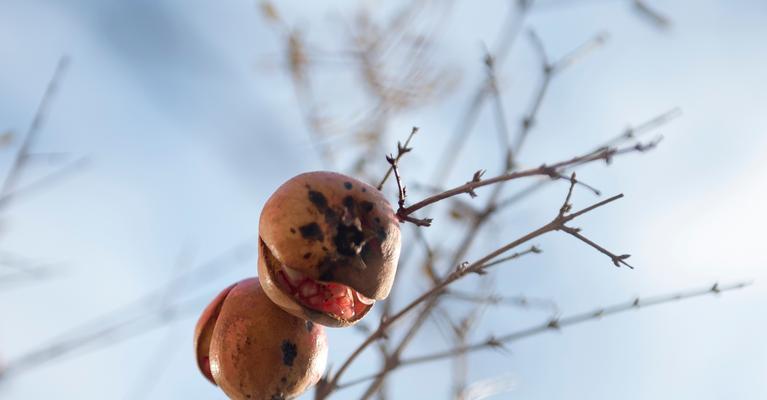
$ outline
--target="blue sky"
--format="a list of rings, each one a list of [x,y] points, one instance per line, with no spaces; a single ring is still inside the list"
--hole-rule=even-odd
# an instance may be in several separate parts
[[[470,356],[470,382],[502,376],[513,379],[513,390],[496,398],[758,399],[767,397],[767,346],[763,344],[766,258],[762,241],[767,197],[767,119],[763,116],[767,105],[767,4],[761,1],[687,0],[652,2],[675,22],[670,30],[660,31],[637,16],[627,1],[542,1],[525,22],[539,34],[554,59],[601,31],[610,33],[605,46],[563,72],[553,83],[520,162],[528,166],[566,158],[677,105],[684,115],[658,131],[666,137],[657,151],[623,158],[612,165],[583,167],[578,176],[609,194],[625,193],[625,198],[578,221],[590,237],[614,251],[631,253],[636,270],[615,269],[603,255],[560,233],[536,240],[545,253],[494,270],[495,290],[501,294],[551,298],[565,315],[629,299],[723,282],[755,281],[749,289],[626,314],[513,343],[510,354],[487,351]],[[49,114],[35,150],[87,156],[88,168],[15,203],[2,214],[0,251],[51,264],[57,273],[50,279],[0,291],[0,360],[11,361],[48,343],[81,324],[161,288],[187,267],[255,239],[260,208],[275,186],[297,173],[322,167],[303,124],[288,77],[279,67],[277,37],[259,15],[253,1],[7,1],[0,6],[0,131],[24,132],[60,55],[73,59]],[[216,399],[224,396],[198,374],[190,349],[195,312],[171,324],[108,347],[65,358],[15,376],[0,385],[0,397],[9,399],[62,398]],[[392,147],[416,124],[422,130],[403,165],[409,182],[426,182],[469,94],[482,78],[481,42],[492,44],[506,9],[505,1],[455,2],[435,57],[462,73],[454,94],[443,102],[405,113],[392,122],[385,141]],[[548,221],[567,187],[553,184],[533,198],[504,213],[470,253],[472,259]],[[393,5],[375,1],[310,3],[286,0],[278,5],[283,16],[319,42],[340,36],[339,19],[352,18],[355,7],[364,4],[385,15]],[[516,124],[538,80],[529,43],[521,40],[499,71],[509,120]],[[396,372],[393,398],[445,398],[449,389],[450,363],[439,363]],[[494,170],[495,136],[492,114],[484,112],[449,182],[461,184],[478,168]],[[248,254],[175,290],[166,302],[210,296],[233,281],[256,274],[252,255]],[[541,312],[501,308],[487,311],[474,338],[479,340],[547,319]],[[338,365],[362,337],[355,330],[329,330],[331,365]],[[410,349],[412,355],[449,347],[435,325],[428,325]],[[437,243],[457,228],[435,209],[436,224],[428,236]],[[425,285],[406,270],[400,302],[415,296]],[[361,358],[348,377],[374,372],[377,361],[372,353]],[[5,170],[18,141],[0,150],[0,166]],[[582,189],[573,196],[576,207],[591,203],[595,197]],[[340,78],[338,97],[344,98],[354,83]],[[460,285],[468,290],[478,287],[479,279],[472,276]],[[39,165],[25,179],[32,180],[51,166]],[[339,392],[338,398],[357,398],[358,391]]]

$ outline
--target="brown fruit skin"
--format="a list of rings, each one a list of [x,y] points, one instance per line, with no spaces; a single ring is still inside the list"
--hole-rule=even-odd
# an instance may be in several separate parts
[[[353,178],[333,172],[320,171],[306,173],[293,177],[278,188],[267,201],[261,214],[259,229],[261,244],[259,248],[259,275],[267,295],[281,307],[297,316],[330,326],[345,326],[358,322],[360,315],[352,321],[339,321],[332,316],[308,309],[297,303],[277,287],[269,259],[298,271],[315,280],[340,283],[348,286],[369,298],[379,300],[388,297],[396,272],[401,243],[399,221],[390,204],[376,188]]]
[[[227,396],[234,400],[289,399],[296,397],[318,382],[324,371],[327,360],[327,340],[323,327],[300,319],[285,312],[271,302],[262,289],[257,278],[242,280],[229,290],[222,302],[210,338],[209,354],[211,376]]]
[[[229,293],[237,284],[232,284],[217,295],[214,299],[204,310],[197,322],[194,335],[194,345],[198,367],[201,372],[211,383],[216,384],[210,370],[209,363],[210,344],[214,328],[222,306],[225,299]]]

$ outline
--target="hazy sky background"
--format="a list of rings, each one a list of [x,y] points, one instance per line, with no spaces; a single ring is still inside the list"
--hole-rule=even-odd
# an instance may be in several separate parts
[[[577,221],[590,237],[618,253],[631,253],[636,270],[615,269],[607,258],[575,240],[555,232],[536,241],[545,253],[494,270],[498,294],[552,298],[565,315],[646,295],[753,279],[755,285],[741,291],[632,312],[512,344],[510,353],[487,351],[471,355],[470,381],[511,375],[516,388],[496,398],[681,399],[767,399],[767,368],[764,228],[767,197],[767,3],[762,1],[688,0],[651,2],[673,20],[673,28],[662,32],[635,13],[628,1],[542,1],[525,22],[539,33],[554,59],[601,31],[610,33],[607,45],[556,77],[520,161],[527,166],[563,159],[588,150],[625,129],[679,105],[684,115],[658,131],[666,138],[656,151],[582,169],[579,176],[608,194],[625,193],[626,198]],[[0,216],[0,252],[47,263],[58,272],[48,280],[0,289],[0,360],[10,362],[100,315],[161,288],[179,272],[256,238],[260,208],[273,189],[296,173],[322,168],[300,116],[289,77],[281,70],[278,36],[266,25],[253,1],[95,0],[50,1],[6,0],[0,4],[0,130],[24,133],[59,57],[65,53],[73,59],[34,150],[88,156],[88,168],[15,203]],[[0,399],[221,399],[225,396],[197,373],[192,351],[192,327],[205,301],[198,301],[186,318],[106,348],[52,362],[0,383]],[[391,147],[415,124],[422,130],[403,165],[408,182],[425,182],[434,170],[438,153],[483,74],[481,42],[493,44],[509,1],[455,1],[437,48],[437,60],[462,72],[458,90],[444,102],[399,117],[386,133]],[[548,221],[560,204],[566,185],[553,185],[499,217],[470,255],[470,260]],[[342,20],[353,18],[355,8],[365,3],[384,15],[393,7],[382,2],[282,2],[277,6],[285,18],[318,42],[343,36]],[[516,124],[539,78],[527,40],[521,39],[500,71],[510,121]],[[394,374],[393,398],[445,398],[449,392],[449,362],[404,369]],[[211,297],[228,283],[257,273],[253,254],[243,249],[238,258],[172,292],[168,302]],[[480,167],[495,171],[496,143],[492,114],[484,112],[450,181],[459,185]],[[488,311],[473,338],[479,340],[546,320],[545,312],[501,308]],[[337,366],[363,337],[353,329],[329,329],[330,364]],[[433,324],[423,331],[407,354],[416,355],[450,346]],[[456,227],[443,215],[425,210],[437,219],[430,235],[435,242]],[[378,369],[372,350],[346,377],[362,376]],[[0,166],[5,171],[19,140],[0,150]],[[594,196],[580,189],[574,196],[576,208],[593,202]],[[29,181],[49,168],[42,164],[31,171]],[[356,398],[354,389],[337,393],[339,399]],[[480,278],[468,277],[462,287],[475,288]],[[424,282],[404,279],[409,287],[424,288]],[[147,314],[163,304],[159,299],[145,308]],[[411,289],[398,302],[415,297]],[[336,96],[344,98],[344,80]],[[380,170],[387,168],[381,153]]]

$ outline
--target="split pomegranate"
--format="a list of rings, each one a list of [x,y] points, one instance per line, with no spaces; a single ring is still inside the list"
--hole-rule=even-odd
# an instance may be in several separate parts
[[[393,283],[400,251],[400,238],[399,221],[390,204],[376,188],[347,176],[331,172],[311,172],[296,176],[279,187],[267,201],[262,211],[259,226],[259,278],[266,293],[275,304],[295,315],[327,326],[338,327],[353,325],[369,312],[375,300],[386,299]]]

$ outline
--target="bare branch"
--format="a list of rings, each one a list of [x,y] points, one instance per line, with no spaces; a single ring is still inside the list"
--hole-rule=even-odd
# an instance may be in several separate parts
[[[558,214],[560,218],[565,216],[571,209],[571,205],[570,201],[573,191],[575,185],[577,181],[575,172],[573,172],[570,178],[570,185],[565,199],[560,209]]]
[[[57,339],[10,362],[0,379],[7,379],[66,356],[84,354],[89,351],[113,345],[121,341],[165,325],[177,319],[199,311],[200,305],[209,301],[209,295],[194,299],[173,304],[169,301],[162,307],[157,308],[157,303],[167,296],[167,293],[186,287],[193,281],[205,281],[221,273],[222,265],[233,265],[251,258],[253,254],[253,240],[235,246],[171,280],[164,288],[148,293],[130,304],[116,309],[63,334]],[[153,312],[146,312],[148,307]]]
[[[440,282],[412,301],[398,312],[383,320],[375,331],[352,352],[332,378],[328,380],[327,385],[322,389],[326,392],[320,393],[319,398],[323,398],[336,388],[340,378],[355,360],[368,346],[384,336],[385,332],[394,324],[421,304],[442,294],[447,286],[469,274],[483,274],[489,263],[509,251],[546,233],[560,229],[568,222],[588,212],[605,205],[622,197],[622,195],[617,195],[583,209],[577,212],[563,216],[558,213],[552,221],[489,253],[483,257],[471,263],[464,263],[460,264]],[[415,334],[412,329],[408,334]],[[395,349],[395,354],[399,354]]]
[[[412,150],[409,146],[411,140],[418,131],[420,129],[417,127],[413,127],[403,146],[399,141],[397,144],[397,155],[394,159],[393,163],[390,162],[390,166],[386,173],[382,179],[377,186],[378,191],[382,190],[384,184],[391,174],[394,169],[394,165],[398,164],[398,163],[402,156]]]
[[[75,172],[79,171],[88,164],[88,160],[85,156],[71,162],[44,176],[35,181],[15,189],[4,195],[0,196],[0,209],[7,203],[20,197],[26,196],[40,189],[47,187],[52,183],[64,178]]]
[[[544,164],[538,167],[525,170],[507,173],[492,178],[476,181],[473,180],[464,184],[437,194],[433,195],[410,206],[398,209],[398,214],[401,218],[409,215],[420,209],[456,195],[473,192],[476,189],[485,186],[521,178],[535,176],[547,176],[555,178],[559,178],[561,174],[559,171],[566,167],[581,165],[599,160],[609,162],[614,156],[632,152],[641,152],[646,151],[654,147],[654,142],[650,144],[638,146],[637,145],[624,148],[607,148],[592,152],[566,160],[549,165]]]
[[[534,245],[526,250],[519,252],[514,253],[508,256],[500,258],[486,264],[484,268],[488,268],[513,260],[515,260],[523,256],[531,254],[539,254],[543,251],[537,246]]]
[[[447,298],[468,302],[502,306],[509,306],[523,308],[547,310],[553,314],[559,313],[559,306],[553,300],[541,298],[535,298],[523,295],[517,296],[508,296],[490,295],[484,296],[450,289],[443,294]]]
[[[487,77],[488,87],[491,92],[494,106],[494,112],[499,140],[499,144],[502,151],[502,159],[505,159],[504,170],[507,171],[511,169],[513,165],[513,158],[514,150],[511,146],[508,125],[505,114],[505,110],[498,85],[495,67],[495,58],[486,49],[485,64],[487,68]],[[478,180],[478,178],[475,173],[475,179]]]
[[[631,256],[628,254],[617,255],[613,253],[584,236],[580,234],[580,229],[564,226],[561,229],[561,230],[575,237],[606,255],[610,258],[615,266],[618,267],[622,264],[634,270],[634,267],[627,263],[625,260]]]
[[[488,97],[492,92],[487,75],[476,89],[465,111],[458,122],[441,160],[437,164],[436,174],[433,180],[440,185],[447,178],[455,164],[454,160],[463,148],[463,145],[468,138]],[[515,2],[509,9],[503,24],[504,26],[496,40],[500,43],[492,50],[494,68],[499,68],[505,60],[514,44],[521,29],[530,7],[529,1]]]
[[[36,140],[45,118],[48,112],[50,104],[69,64],[69,58],[65,56],[59,59],[52,77],[48,83],[34,116],[19,148],[15,155],[13,162],[0,187],[0,197],[4,199],[0,204],[0,208],[8,205],[10,200],[9,194],[13,191],[29,157],[30,151]]]
[[[671,20],[666,16],[655,9],[651,7],[643,0],[633,0],[634,7],[640,15],[644,17],[652,23],[657,27],[661,29],[667,29],[671,27]]]
[[[716,284],[699,289],[647,298],[643,300],[636,298],[629,301],[601,308],[591,311],[560,318],[555,318],[541,324],[496,337],[492,337],[477,343],[461,347],[400,360],[397,366],[387,371],[382,371],[372,375],[361,377],[340,385],[339,388],[345,388],[377,378],[383,374],[388,373],[395,368],[410,366],[431,362],[453,357],[460,354],[486,349],[496,348],[500,345],[537,335],[553,330],[558,330],[566,327],[600,319],[605,317],[622,313],[639,308],[643,308],[672,302],[741,289],[749,286],[752,282],[744,282],[730,285],[722,285]]]
[[[556,74],[580,61],[594,51],[602,47],[607,41],[609,37],[608,32],[600,32],[586,42],[581,45],[564,56],[551,65],[551,74]]]

